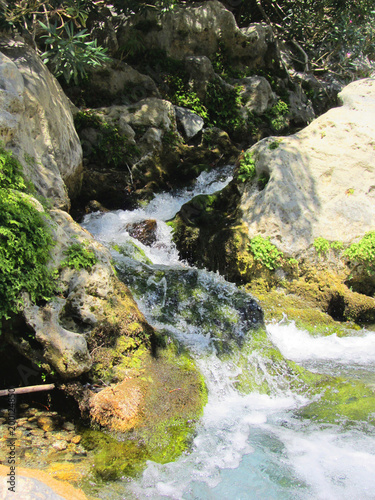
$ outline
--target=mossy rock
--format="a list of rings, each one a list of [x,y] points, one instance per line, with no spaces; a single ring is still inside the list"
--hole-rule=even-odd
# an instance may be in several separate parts
[[[166,463],[174,460],[189,448],[195,433],[195,425],[202,414],[204,405],[207,401],[207,392],[204,381],[191,357],[184,348],[168,337],[164,337],[164,347],[160,347],[154,355],[144,355],[136,377],[132,381],[142,392],[142,405],[131,429],[127,432],[114,432],[110,434],[90,429],[82,432],[83,438],[82,443],[86,449],[94,453],[93,472],[97,479],[114,480],[124,476],[133,477],[144,469],[147,460]]]
[[[236,386],[241,392],[248,393],[255,391],[270,395],[288,391],[309,397],[312,401],[296,412],[297,416],[328,424],[346,424],[358,422],[364,422],[375,425],[375,388],[360,381],[349,381],[342,377],[338,377],[312,372],[283,357],[279,350],[268,338],[265,330],[259,329],[251,337],[237,354],[236,364],[242,369],[236,381]]]

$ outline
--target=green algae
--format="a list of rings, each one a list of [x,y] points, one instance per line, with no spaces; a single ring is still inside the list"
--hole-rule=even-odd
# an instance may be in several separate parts
[[[148,460],[165,463],[175,460],[184,452],[188,451],[195,434],[196,425],[203,412],[203,408],[207,401],[207,390],[202,376],[198,370],[193,359],[185,348],[172,338],[160,334],[160,345],[154,355],[143,355],[138,377],[136,382],[142,391],[143,397],[141,413],[133,428],[127,432],[119,433],[114,432],[110,433],[99,430],[87,429],[82,432],[82,444],[93,457],[92,473],[96,481],[113,481],[121,477],[133,477],[142,472]]]
[[[112,246],[113,249],[125,257],[129,257],[143,263],[148,264],[152,264],[152,262],[146,255],[143,249],[130,239],[124,243],[120,245],[116,244]]]
[[[311,401],[295,413],[298,417],[307,418],[315,422],[330,424],[344,424],[364,422],[375,426],[375,394],[374,387],[359,380],[354,381],[330,375],[312,372],[294,362],[283,357],[278,348],[272,343],[264,329],[258,329],[247,341],[240,351],[236,355],[236,363],[241,370],[235,381],[236,388],[243,393],[256,392],[269,395],[290,392],[308,397]]]

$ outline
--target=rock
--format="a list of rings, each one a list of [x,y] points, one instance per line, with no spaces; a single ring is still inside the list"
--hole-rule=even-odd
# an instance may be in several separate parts
[[[145,245],[151,246],[156,241],[156,237],[157,223],[155,219],[149,219],[144,221],[136,223],[128,224],[125,228],[129,235],[138,240]]]
[[[375,78],[351,83],[339,94],[342,106],[331,110],[318,118],[302,131],[289,137],[264,139],[250,149],[255,159],[257,176],[268,174],[270,178],[264,190],[258,190],[253,183],[245,183],[241,188],[241,200],[239,206],[250,238],[258,234],[267,235],[278,248],[289,255],[295,255],[311,246],[315,238],[322,237],[331,241],[339,240],[346,244],[375,228],[375,193],[374,188],[375,156],[374,144],[375,124]]]
[[[82,436],[78,435],[74,436],[71,440],[71,442],[75,444],[79,444],[81,442]]]
[[[73,198],[79,194],[82,177],[82,148],[74,127],[70,101],[65,95],[57,81],[50,73],[33,49],[25,44],[2,37],[0,41],[0,114],[1,138],[7,148],[13,150],[24,168],[25,174],[34,184],[39,194],[52,200],[54,206],[66,209],[70,206],[69,196]]]
[[[63,429],[67,431],[74,431],[75,429],[75,427],[73,423],[69,422],[64,422],[62,426]]]
[[[103,213],[108,212],[108,208],[107,210],[102,204],[95,200],[91,200],[86,206],[85,209],[85,213],[88,214],[94,212],[101,212]]]
[[[243,86],[244,90],[241,94],[245,108],[249,111],[259,115],[267,111],[272,105],[275,100],[275,96],[268,81],[263,77],[255,76],[234,80],[231,82],[237,86]]]
[[[179,106],[175,106],[175,110],[176,114],[177,122],[180,126],[182,128],[183,134],[188,140],[196,136],[203,129],[204,125],[204,121],[201,117],[190,110]]]
[[[212,64],[209,58],[205,56],[188,56],[185,60],[185,66],[187,71],[189,75],[189,80],[194,90],[197,94],[202,101],[205,97],[208,83],[215,78],[215,73],[213,69]]]
[[[67,444],[66,442],[62,440],[58,440],[58,441],[53,442],[51,446],[57,451],[63,451],[67,449]]]
[[[197,6],[177,6],[170,12],[165,13],[158,23],[157,28],[148,32],[144,39],[148,48],[158,48],[166,51],[169,57],[182,60],[189,56],[206,56],[211,59],[218,52],[219,42],[227,51],[234,65],[238,61],[251,67],[264,66],[266,57],[273,42],[272,30],[270,26],[259,24],[239,29],[236,24],[234,16],[218,0],[205,2]],[[121,44],[121,32],[119,38]]]
[[[122,119],[132,127],[153,127],[168,130],[175,127],[175,115],[174,106],[168,101],[162,99],[152,98],[147,98],[123,109]]]
[[[52,431],[56,429],[58,426],[58,421],[55,419],[51,417],[47,416],[40,416],[37,421],[37,424],[39,428],[46,432]]]
[[[108,65],[104,68],[92,71],[89,83],[89,87],[95,97],[98,93],[105,95],[106,100],[113,101],[116,97],[121,96],[124,101],[128,101],[128,103],[135,102],[148,97],[161,97],[155,83],[152,78],[139,72],[126,63],[122,62],[116,61],[114,68]]]

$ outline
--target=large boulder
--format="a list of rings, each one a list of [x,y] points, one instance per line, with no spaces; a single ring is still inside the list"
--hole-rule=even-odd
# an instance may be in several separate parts
[[[216,55],[220,44],[228,51],[228,56],[251,67],[267,66],[268,55],[273,51],[273,38],[271,26],[263,24],[254,24],[244,28],[238,28],[233,14],[229,11],[218,0],[211,0],[196,6],[177,6],[171,11],[164,14],[155,24],[155,29],[151,29],[144,38],[147,48],[156,48],[165,50],[168,56],[176,59],[183,60],[188,56],[206,56],[211,59]],[[120,45],[122,36],[120,31],[119,36]],[[126,36],[126,27],[123,35]]]
[[[76,197],[80,191],[82,176],[82,148],[74,127],[70,102],[55,79],[33,49],[21,42],[0,38],[0,109],[1,139],[6,147],[14,151],[22,164],[26,175],[34,184],[39,194],[53,201],[54,206],[67,210],[70,205],[69,197]]]
[[[240,186],[241,198],[239,205],[250,238],[260,234],[269,236],[281,251],[293,256],[307,249],[319,237],[348,243],[375,228],[375,195],[374,184],[375,162],[374,136],[375,132],[375,78],[354,82],[345,88],[339,95],[341,106],[331,110],[314,121],[300,132],[289,137],[264,139],[249,150],[255,161],[256,169],[256,179],[263,175],[270,176],[265,189],[260,189],[257,182],[247,182]]]

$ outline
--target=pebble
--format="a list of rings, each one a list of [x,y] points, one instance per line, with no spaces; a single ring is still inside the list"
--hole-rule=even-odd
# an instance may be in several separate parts
[[[37,423],[39,427],[45,431],[50,431],[55,430],[57,422],[56,424],[56,420],[49,416],[41,416],[37,419]]]
[[[74,431],[75,429],[75,427],[73,423],[69,422],[64,422],[62,426],[64,430],[69,431]]]
[[[75,444],[79,444],[82,438],[80,435],[78,435],[74,436],[71,440],[71,442]]]
[[[67,444],[66,441],[65,441],[60,440],[53,443],[52,442],[52,446],[55,450],[59,451],[62,451],[66,449],[67,448]]]

